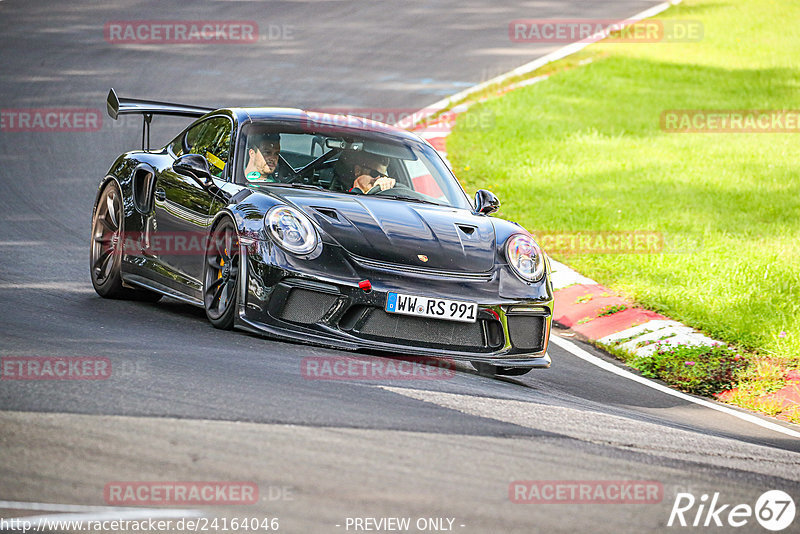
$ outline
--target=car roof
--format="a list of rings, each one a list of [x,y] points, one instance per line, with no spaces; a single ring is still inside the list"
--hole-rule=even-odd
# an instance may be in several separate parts
[[[236,117],[238,122],[266,120],[273,121],[304,122],[318,125],[321,129],[340,130],[347,132],[379,133],[418,142],[420,138],[415,134],[404,129],[361,117],[293,108],[263,107],[261,108],[228,108],[226,109]],[[217,110],[215,113],[224,110]]]

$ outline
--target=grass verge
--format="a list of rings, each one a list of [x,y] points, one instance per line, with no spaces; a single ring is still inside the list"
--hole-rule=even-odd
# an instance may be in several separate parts
[[[536,233],[582,231],[652,231],[664,236],[665,249],[659,254],[570,254],[555,257],[590,277],[632,298],[642,306],[663,313],[735,346],[750,364],[734,373],[743,406],[751,408],[766,374],[770,376],[800,367],[800,172],[800,135],[783,133],[666,133],[660,126],[663,110],[763,110],[800,109],[800,33],[794,30],[800,22],[800,4],[766,0],[687,0],[656,18],[701,21],[704,31],[700,42],[650,43],[597,43],[584,50],[581,57],[592,61],[576,68],[575,57],[546,67],[551,78],[475,105],[459,118],[448,142],[448,154],[466,189],[491,188],[504,202],[500,215],[519,222]],[[494,117],[491,125],[465,117],[472,112]]]

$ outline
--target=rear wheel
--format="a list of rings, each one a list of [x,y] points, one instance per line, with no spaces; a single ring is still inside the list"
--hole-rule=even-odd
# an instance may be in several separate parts
[[[529,367],[507,367],[497,366],[483,362],[470,362],[473,367],[477,370],[479,374],[486,376],[520,376],[526,374],[533,369]]]
[[[103,190],[97,203],[92,222],[92,241],[90,247],[90,273],[93,286],[96,292],[104,298],[128,299],[155,302],[161,298],[161,294],[143,289],[123,288],[120,269],[123,249],[124,223],[124,215],[122,207],[122,196],[116,183],[112,180]]]
[[[237,293],[240,262],[239,245],[236,228],[232,220],[226,217],[216,226],[212,232],[206,252],[203,294],[206,314],[210,322],[217,328],[229,330],[233,328],[237,304]]]

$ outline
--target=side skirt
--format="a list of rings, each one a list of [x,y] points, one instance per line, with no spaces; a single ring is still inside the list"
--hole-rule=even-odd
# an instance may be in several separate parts
[[[195,298],[178,292],[164,285],[135,274],[123,273],[123,284],[147,289],[162,294],[166,296],[195,306],[202,307],[204,306],[203,302]]]

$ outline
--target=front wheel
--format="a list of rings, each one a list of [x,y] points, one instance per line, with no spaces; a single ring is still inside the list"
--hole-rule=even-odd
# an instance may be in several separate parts
[[[212,231],[206,253],[203,293],[206,315],[213,326],[220,329],[229,330],[233,328],[237,305],[237,293],[240,264],[239,244],[236,228],[232,220],[226,217]]]
[[[486,376],[520,376],[526,374],[533,369],[529,367],[507,367],[497,366],[483,362],[470,362],[473,367],[477,370],[479,374]]]

